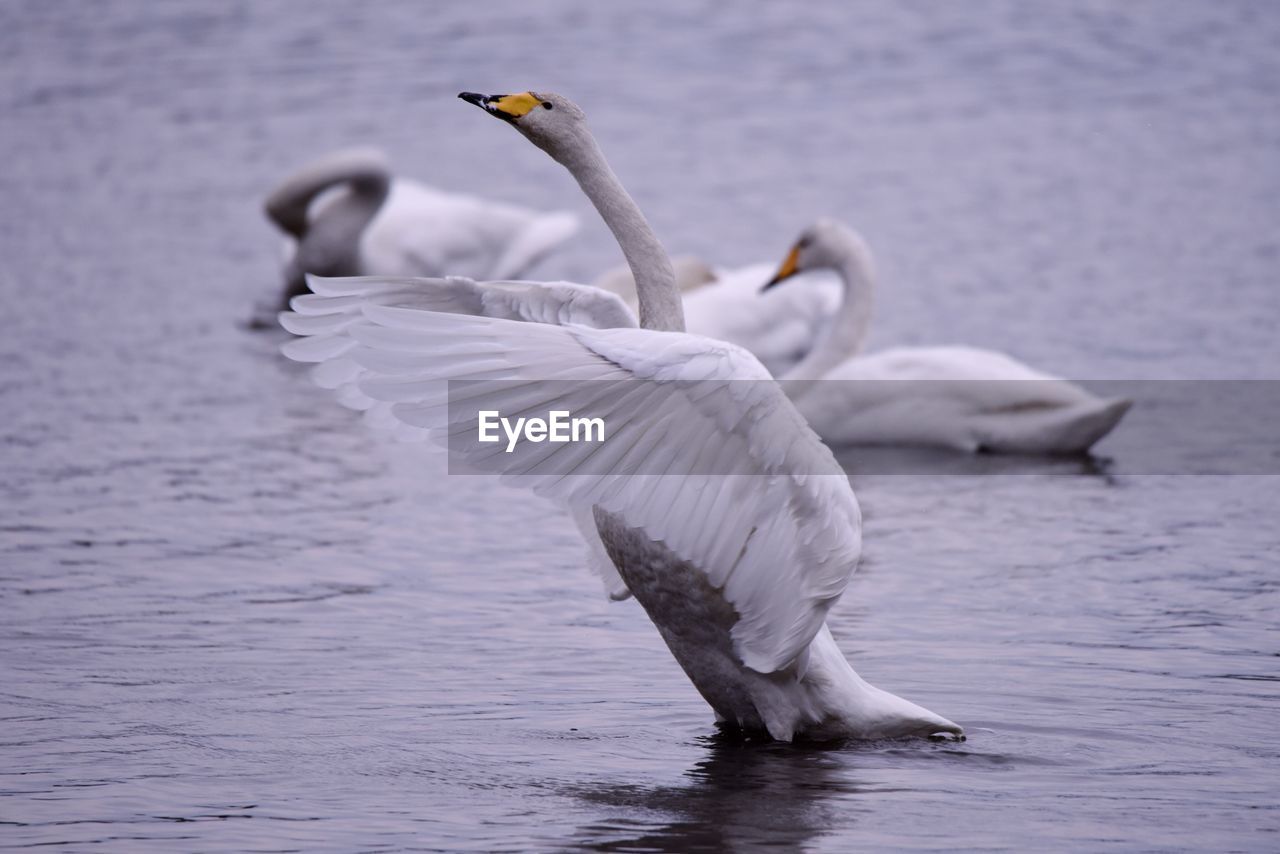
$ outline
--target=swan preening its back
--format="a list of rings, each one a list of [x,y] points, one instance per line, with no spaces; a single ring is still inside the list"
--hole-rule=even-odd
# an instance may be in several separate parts
[[[393,177],[387,157],[375,148],[358,148],[334,152],[309,163],[277,186],[263,204],[268,217],[290,238],[284,269],[285,301],[307,291],[304,275],[341,276],[436,276],[450,274],[496,279],[518,276],[578,230],[577,216],[565,211],[542,212],[462,194],[444,192],[408,178]]]
[[[587,540],[592,563],[614,596],[634,595],[718,719],[781,740],[891,737],[961,732],[959,725],[860,680],[836,645],[824,621],[856,566],[861,546],[859,509],[845,473],[756,358],[737,346],[685,333],[680,294],[666,252],[602,155],[577,106],[559,95],[527,93],[505,96],[460,96],[506,121],[569,170],[618,240],[636,281],[640,325],[598,329],[575,321],[626,308],[617,297],[585,286],[433,280],[411,289],[402,280],[315,280],[316,294],[295,299],[296,313],[281,315],[284,326],[304,336],[284,348],[295,359],[317,362],[316,381],[339,390],[345,401],[407,431],[425,429],[469,467],[491,472],[567,504]],[[467,380],[464,409],[545,412],[551,407],[603,416],[609,432],[600,443],[525,444],[514,454],[458,439],[458,421],[441,391],[441,380]]]

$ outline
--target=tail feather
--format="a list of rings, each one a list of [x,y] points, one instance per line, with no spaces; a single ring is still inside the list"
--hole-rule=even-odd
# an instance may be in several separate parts
[[[979,448],[996,452],[1036,454],[1083,454],[1114,428],[1133,404],[1128,398],[1090,400],[1070,406],[1027,409],[1016,413],[1005,412],[978,418],[971,435]]]

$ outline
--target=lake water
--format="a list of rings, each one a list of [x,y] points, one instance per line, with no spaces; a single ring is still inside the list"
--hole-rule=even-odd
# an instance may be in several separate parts
[[[832,630],[863,676],[963,724],[965,743],[895,742],[820,749],[727,742],[637,605],[605,602],[570,525],[554,508],[480,477],[445,477],[442,459],[374,436],[276,353],[283,335],[247,331],[243,322],[276,294],[278,242],[257,207],[272,182],[307,158],[344,144],[380,144],[404,173],[444,187],[583,214],[584,233],[536,272],[583,281],[620,255],[567,174],[513,132],[453,98],[458,91],[560,90],[584,106],[603,147],[669,247],[727,264],[779,259],[799,229],[820,213],[843,217],[866,233],[883,271],[873,344],[966,342],[1006,350],[1044,369],[1083,379],[1275,379],[1280,359],[1280,9],[1260,2],[726,4],[104,3],[33,1],[0,6],[0,285],[6,328],[0,339],[0,847],[52,846],[68,850],[949,850],[1273,850],[1279,847],[1280,477],[1143,474],[1128,460],[1123,425],[1090,462],[952,460],[948,474],[855,476],[866,518],[864,563],[832,615]]]

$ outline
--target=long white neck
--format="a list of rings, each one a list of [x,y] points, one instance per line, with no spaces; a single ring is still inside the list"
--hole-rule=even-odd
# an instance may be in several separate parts
[[[560,146],[550,154],[570,171],[616,238],[635,280],[640,324],[642,328],[671,331],[685,331],[683,308],[672,265],[667,253],[638,207],[611,169],[595,140],[584,130],[574,138],[572,145]]]
[[[801,361],[783,375],[784,387],[789,395],[794,396],[802,392],[837,366],[860,351],[865,341],[873,309],[875,277],[868,252],[851,242],[831,249],[832,258],[828,266],[836,272],[843,285],[843,298],[839,309],[823,330],[817,343]]]

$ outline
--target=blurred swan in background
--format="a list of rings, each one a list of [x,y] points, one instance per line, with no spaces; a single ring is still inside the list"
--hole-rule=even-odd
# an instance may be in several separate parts
[[[730,269],[712,267],[696,257],[684,256],[672,259],[677,283],[682,293],[687,328],[690,332],[736,344],[750,350],[775,377],[795,366],[811,349],[820,331],[840,305],[842,288],[833,273],[821,271],[809,275],[792,287],[760,294],[761,285],[768,280],[774,269],[771,264],[756,264]],[[618,294],[631,306],[635,307],[635,284],[627,268],[616,268],[597,278],[594,285]]]
[[[308,164],[276,187],[263,204],[268,217],[290,238],[284,268],[285,300],[306,292],[304,273],[332,276],[373,275],[400,276],[433,276],[451,274],[497,279],[517,276],[578,230],[578,218],[570,212],[542,212],[467,195],[443,192],[411,179],[394,177],[384,153],[368,147],[335,151]]]
[[[592,561],[614,597],[635,596],[703,698],[729,724],[784,740],[889,737],[962,732],[955,723],[861,680],[840,652],[824,621],[844,589],[860,553],[860,512],[846,475],[757,360],[740,347],[684,332],[681,297],[665,250],[605,160],[576,105],[559,95],[527,93],[502,96],[460,95],[510,124],[569,170],[616,237],[634,274],[641,328],[596,328],[578,323],[583,301],[626,308],[618,296],[587,286],[430,279],[407,291],[403,280],[313,279],[314,294],[295,299],[296,313],[282,313],[281,322],[302,337],[283,348],[292,359],[317,362],[316,381],[339,389],[346,401],[412,431],[424,428],[464,463],[568,504],[587,542]],[[601,442],[523,443],[506,452],[474,441],[479,410],[545,414],[551,407],[605,418],[609,430]],[[425,310],[437,286],[470,306],[470,315]],[[470,380],[464,396],[450,401],[442,395],[442,380]],[[508,312],[526,323],[482,312]]]
[[[766,288],[766,293],[803,270],[834,270],[844,286],[844,300],[813,349],[781,378],[788,394],[816,432],[832,444],[898,444],[937,445],[965,450],[1017,453],[1082,453],[1113,429],[1131,405],[1130,400],[1099,398],[1073,383],[1031,368],[1000,352],[960,346],[894,348],[860,356],[872,313],[875,274],[870,252],[858,234],[841,223],[823,219],[803,232]]]

